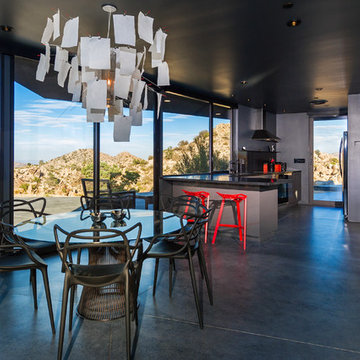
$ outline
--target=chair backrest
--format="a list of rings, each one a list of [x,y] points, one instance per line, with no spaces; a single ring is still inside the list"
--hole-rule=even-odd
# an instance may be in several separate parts
[[[0,234],[2,241],[0,241],[0,254],[6,253],[11,254],[17,251],[22,250],[28,255],[29,259],[37,265],[45,265],[44,261],[33,251],[29,247],[21,238],[14,233],[14,226],[5,223],[0,221]],[[12,268],[15,269],[16,266]]]
[[[109,248],[110,254],[118,254],[121,250],[124,255],[118,262],[123,262],[129,265],[132,261],[136,252],[138,253],[138,258],[142,253],[141,233],[142,227],[141,223],[138,223],[125,231],[122,231],[114,229],[82,229],[69,232],[66,231],[57,225],[54,226],[54,233],[57,249],[65,269],[71,272],[71,267],[74,263],[72,255],[73,251],[95,248],[101,251],[101,248]],[[130,232],[134,232],[136,235],[135,243],[130,245],[127,235]],[[81,263],[81,257],[79,260]]]
[[[7,217],[8,218],[11,213],[15,215],[16,214],[21,215],[22,221],[27,220],[33,218],[40,217],[46,213],[44,213],[46,206],[46,199],[42,197],[38,198],[29,200],[21,199],[16,199],[0,202],[0,220],[8,221]]]
[[[200,215],[202,211],[199,207],[201,204],[198,198],[193,196],[186,195],[183,195],[169,199],[168,205],[166,210],[175,214],[178,215],[193,216]]]
[[[84,194],[84,196],[89,198],[93,197],[94,189],[94,180],[92,179],[83,178],[81,181]],[[106,195],[111,193],[111,187],[110,180],[106,179],[100,179],[99,187],[100,195]]]
[[[150,251],[153,245],[160,241],[169,241],[178,243],[182,245],[175,251],[165,255],[168,256],[175,256],[184,252],[190,246],[196,246],[196,242],[199,241],[199,234],[203,225],[200,222],[202,218],[206,218],[201,208],[202,206],[200,203],[200,208],[191,204],[187,204],[187,212],[180,214],[176,214],[179,218],[180,224],[180,231],[176,233],[164,234],[160,234],[154,237],[151,241],[148,247],[144,252],[144,258],[146,258],[146,254]]]

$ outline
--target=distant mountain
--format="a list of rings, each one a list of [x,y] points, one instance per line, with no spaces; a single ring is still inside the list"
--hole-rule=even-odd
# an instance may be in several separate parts
[[[337,153],[330,153],[320,152],[319,150],[315,150],[314,155],[314,183],[331,182],[336,185],[342,184],[342,181]]]

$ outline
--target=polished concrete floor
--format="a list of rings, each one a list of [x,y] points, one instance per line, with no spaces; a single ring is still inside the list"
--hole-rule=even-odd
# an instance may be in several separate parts
[[[199,329],[187,265],[178,261],[172,299],[168,295],[168,265],[166,261],[161,264],[156,298],[152,297],[153,262],[149,260],[145,262],[140,291],[140,323],[138,331],[135,359],[282,359],[360,359],[360,224],[344,224],[341,209],[319,207],[299,206],[291,209],[282,209],[279,218],[279,229],[265,239],[249,239],[246,254],[242,252],[237,237],[229,233],[225,234],[223,230],[215,245],[205,245],[206,256],[214,294],[214,305],[210,306],[204,284],[196,266],[205,326],[203,330]],[[39,309],[36,313],[33,308],[29,275],[26,271],[12,274],[0,274],[0,359],[56,359],[57,337],[51,333],[43,287],[39,279]],[[124,319],[105,322],[98,322],[80,319],[76,316],[73,332],[66,330],[64,353],[65,359],[121,359],[125,357],[124,344]],[[60,262],[55,254],[45,258],[48,264],[56,326],[58,332],[60,312],[63,275],[60,271]]]

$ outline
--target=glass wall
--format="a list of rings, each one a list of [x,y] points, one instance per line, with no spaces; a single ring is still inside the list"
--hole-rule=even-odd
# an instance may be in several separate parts
[[[46,197],[52,212],[59,212],[77,208],[81,205],[78,197],[82,194],[80,179],[84,176],[84,171],[92,161],[93,156],[92,145],[92,125],[86,122],[85,110],[81,108],[81,104],[65,101],[45,99],[15,82],[14,127],[15,132],[14,143],[14,198],[23,198]],[[59,197],[68,199],[60,203]]]
[[[230,160],[231,138],[231,109],[222,106],[214,105],[213,128],[213,167],[214,171],[228,171],[229,167]]]
[[[186,97],[179,96],[172,94],[167,94],[162,106],[163,112],[163,175],[202,173],[209,173],[209,103]]]
[[[106,119],[101,125],[101,136],[100,140],[101,154],[101,177],[110,179],[112,186],[115,190],[135,190],[138,192],[150,192],[153,188],[153,110],[147,110],[143,112],[143,126],[131,126],[130,142],[113,142],[113,123],[109,123]],[[124,114],[128,115],[130,109],[124,108]]]
[[[318,201],[323,201],[342,202],[342,179],[340,171],[339,156],[339,147],[343,132],[347,130],[347,118],[342,119],[314,120],[313,125],[314,152],[313,155],[313,200]]]

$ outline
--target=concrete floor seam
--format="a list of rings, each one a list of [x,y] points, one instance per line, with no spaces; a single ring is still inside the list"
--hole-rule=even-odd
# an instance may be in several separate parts
[[[237,333],[266,338],[276,340],[289,342],[299,344],[317,347],[337,351],[345,352],[349,353],[360,354],[360,351],[342,348],[319,344],[303,341],[292,339],[263,334],[251,332],[244,330],[215,326],[216,325],[208,325],[204,324],[204,328],[210,328]],[[145,317],[176,322],[180,322],[180,323],[198,326],[196,322],[187,321],[183,320],[165,317],[146,314]]]

